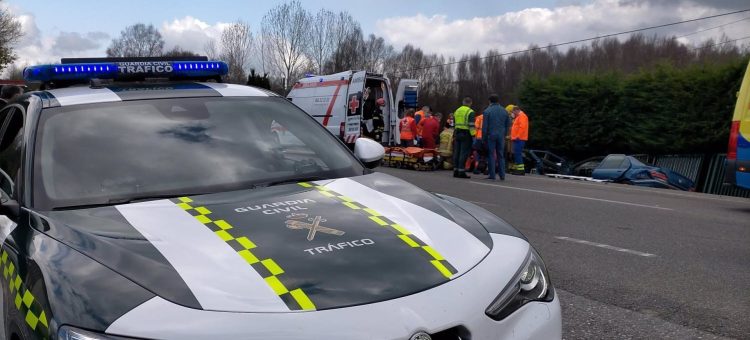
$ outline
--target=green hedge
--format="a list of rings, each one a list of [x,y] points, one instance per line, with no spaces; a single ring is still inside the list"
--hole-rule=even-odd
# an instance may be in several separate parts
[[[718,65],[711,64],[697,65],[682,69],[675,68],[669,64],[661,64],[653,68],[629,75],[619,73],[597,74],[560,74],[543,79],[530,77],[524,81],[519,91],[520,102],[531,121],[530,147],[555,151],[574,159],[581,159],[589,156],[613,153],[641,153],[658,154],[681,153],[713,153],[726,151],[729,127],[738,90],[748,61],[747,58],[730,63]]]

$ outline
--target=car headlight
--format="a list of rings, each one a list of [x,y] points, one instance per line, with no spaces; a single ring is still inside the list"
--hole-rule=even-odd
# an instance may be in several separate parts
[[[494,320],[502,320],[528,302],[537,301],[541,301],[550,302],[554,297],[554,289],[552,288],[548,273],[543,261],[536,251],[530,247],[529,253],[523,265],[511,281],[495,299],[486,310],[486,314]]]
[[[132,338],[128,338],[108,335],[84,330],[68,326],[64,326],[59,329],[58,334],[58,338],[61,340],[117,340],[134,339]]]

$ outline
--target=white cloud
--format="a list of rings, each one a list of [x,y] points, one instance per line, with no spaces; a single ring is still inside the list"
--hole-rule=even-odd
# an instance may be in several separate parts
[[[557,43],[604,35],[657,24],[673,22],[726,12],[711,5],[687,1],[676,4],[674,0],[668,3],[640,1],[596,0],[590,3],[563,6],[555,8],[530,8],[515,12],[509,12],[501,15],[449,21],[445,15],[400,17],[389,18],[377,21],[377,33],[398,48],[411,44],[421,48],[425,51],[459,57],[463,54],[493,49],[505,52],[525,49],[531,44],[543,46],[552,43]],[[736,15],[650,31],[644,34],[686,34],[743,18],[744,13]],[[750,29],[750,20],[681,39],[687,43],[694,43],[726,33],[731,39],[745,37]]]
[[[36,25],[35,16],[29,13],[15,14],[21,24],[23,35],[20,41],[16,44],[15,51],[17,57],[16,64],[21,66],[46,63],[55,63],[65,57],[89,57],[104,56],[104,50],[109,40],[109,36],[102,32],[89,32],[85,33],[71,32],[59,32],[53,35],[43,34]],[[16,8],[9,8],[12,12],[17,13],[21,11]]]
[[[218,39],[223,29],[231,23],[226,23],[218,22],[212,25],[190,16],[179,19],[176,19],[170,22],[164,22],[160,28],[160,32],[165,41],[165,50],[169,50],[177,46],[185,50],[188,50],[199,54],[203,54],[205,45],[211,40]]]

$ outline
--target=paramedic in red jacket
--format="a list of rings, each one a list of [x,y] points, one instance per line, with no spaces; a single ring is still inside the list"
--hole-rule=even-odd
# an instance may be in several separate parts
[[[425,111],[425,117],[422,121],[422,138],[423,148],[428,149],[435,149],[437,146],[437,142],[440,131],[440,123],[438,119],[432,115],[430,111]]]
[[[409,147],[414,146],[414,141],[416,137],[416,123],[414,117],[414,109],[410,109],[405,112],[405,117],[399,122],[400,133],[401,147]]]

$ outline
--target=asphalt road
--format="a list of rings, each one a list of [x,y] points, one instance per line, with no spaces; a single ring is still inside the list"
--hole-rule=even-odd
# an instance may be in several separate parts
[[[504,182],[488,181],[480,174],[469,180],[454,179],[448,171],[426,172],[380,168],[377,170],[406,180],[429,191],[455,196],[475,203],[498,215],[522,231],[545,259],[563,306],[563,332],[565,339],[750,339],[750,200],[658,189],[640,188],[617,184],[584,182],[549,178],[542,176],[508,176]]]

